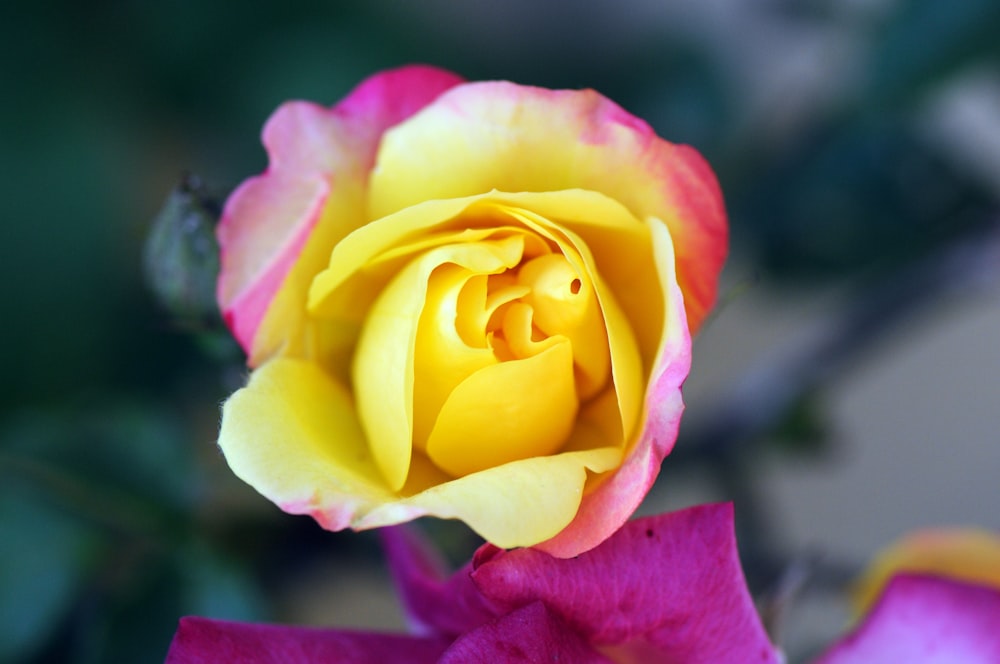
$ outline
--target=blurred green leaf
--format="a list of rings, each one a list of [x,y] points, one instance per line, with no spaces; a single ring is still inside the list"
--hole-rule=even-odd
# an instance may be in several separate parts
[[[208,548],[203,544],[194,544],[181,550],[176,560],[177,568],[183,577],[182,615],[198,615],[222,619],[251,621],[264,619],[268,617],[265,601],[258,586],[243,567],[238,563]]]
[[[101,538],[84,523],[45,501],[39,500],[37,494],[22,483],[6,478],[0,487],[0,614],[3,636],[0,640],[0,661],[15,661],[26,657],[39,648],[58,626],[62,616],[70,607],[86,582],[100,548]]]
[[[911,0],[900,4],[899,12],[885,24],[869,60],[867,88],[863,95],[870,103],[912,101],[929,87],[938,83],[945,77],[974,62],[1000,57],[1000,4],[994,0],[963,0],[959,2],[942,2],[938,0]]]
[[[829,450],[831,424],[820,394],[813,392],[803,394],[790,406],[769,436],[770,443],[778,450],[794,454],[807,455],[819,455]]]
[[[734,218],[740,220],[738,229],[751,234],[766,268],[777,277],[827,276],[851,271],[896,267],[939,247],[943,243],[986,222],[994,201],[983,187],[916,138],[907,127],[888,117],[883,120],[826,129],[771,168],[735,206]]]
[[[167,650],[181,616],[199,615],[221,619],[260,621],[269,617],[260,592],[240,564],[223,556],[202,543],[164,548],[145,546],[140,542],[132,542],[132,553],[120,555],[113,582],[106,587],[97,612],[80,616],[79,631],[86,634],[77,650],[78,661],[98,664],[124,662],[160,662]]]
[[[183,528],[200,490],[199,477],[191,458],[185,432],[164,413],[135,406],[116,406],[88,411],[70,409],[22,416],[0,433],[0,478],[13,477],[45,494],[48,501],[103,532],[124,536],[167,537]]]

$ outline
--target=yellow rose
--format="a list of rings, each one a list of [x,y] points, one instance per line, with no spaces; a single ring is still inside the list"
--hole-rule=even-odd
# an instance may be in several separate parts
[[[286,102],[265,125],[263,140],[271,159],[267,172],[244,183],[228,200],[219,229],[222,268],[218,292],[223,315],[255,367],[248,383],[225,403],[219,442],[234,472],[287,512],[311,514],[326,529],[379,527],[426,515],[461,519],[492,543],[504,547],[536,545],[558,556],[573,556],[602,542],[629,517],[644,497],[675,440],[682,407],[680,388],[690,365],[690,334],[712,305],[728,239],[724,208],[713,174],[695,150],[659,139],[647,125],[594,91],[555,91],[500,82],[464,83],[450,72],[413,65],[371,77],[331,110],[306,102]]]

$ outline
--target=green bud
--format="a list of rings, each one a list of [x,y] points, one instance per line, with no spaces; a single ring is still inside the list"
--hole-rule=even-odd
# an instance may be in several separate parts
[[[148,284],[162,305],[181,322],[195,324],[219,317],[215,294],[216,282],[219,270],[219,251],[214,231],[220,215],[219,199],[209,194],[199,178],[188,174],[169,195],[153,222],[144,250],[144,272]]]

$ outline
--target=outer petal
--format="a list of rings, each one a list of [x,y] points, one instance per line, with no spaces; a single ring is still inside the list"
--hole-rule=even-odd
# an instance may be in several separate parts
[[[878,555],[856,587],[855,600],[859,615],[867,612],[892,575],[904,572],[939,575],[944,577],[1000,588],[1000,534],[983,529],[963,528],[944,528],[911,533],[883,551]]]
[[[346,389],[327,376],[315,365],[305,361],[276,358],[254,371],[248,385],[234,394],[224,405],[219,444],[233,472],[287,512],[312,515],[326,529],[339,530],[349,526],[356,513],[393,499],[372,459]]]
[[[689,323],[696,330],[715,300],[718,276],[726,254],[728,234],[721,195],[711,170],[695,150],[663,141],[644,123],[594,91],[556,91],[493,82],[463,85],[447,93],[405,123],[386,133],[372,178],[369,199],[372,218],[378,218],[424,200],[474,195],[496,189],[507,191],[547,191],[580,188],[601,192],[627,206],[637,218],[657,218],[667,225],[676,245],[679,284],[686,297]]]
[[[1000,661],[1000,590],[932,577],[901,575],[893,579],[869,616],[859,628],[818,660],[817,664],[993,664]]]
[[[581,636],[570,628],[540,602],[535,602],[501,617],[494,621],[462,636],[449,648],[439,660],[440,664],[466,664],[472,662],[500,662],[512,664],[571,662],[575,664],[613,664],[611,660],[605,657],[591,647]]]
[[[219,444],[234,473],[288,513],[311,515],[327,530],[371,528],[395,524],[425,515],[461,519],[490,541],[506,547],[530,545],[549,538],[570,522],[576,513],[589,471],[606,472],[618,465],[622,451],[612,446],[521,460],[448,481],[422,466],[427,461],[415,457],[409,486],[418,486],[408,498],[390,491],[373,460],[346,388],[310,362],[276,357],[253,372],[249,385],[235,393],[224,405]]]
[[[504,552],[492,546],[482,547],[474,560],[473,581],[498,610],[513,609],[540,599],[577,633],[622,661],[654,661],[714,664],[721,662],[779,662],[780,658],[766,636],[744,582],[735,543],[731,505],[712,505],[631,521],[601,545],[573,559],[556,559],[534,548]]]
[[[519,460],[438,484],[409,497],[377,507],[354,522],[354,528],[371,528],[399,523],[425,515],[462,520],[486,540],[506,548],[531,545],[554,536],[575,517],[587,479],[587,471],[602,472],[612,470],[621,459],[621,451],[614,446]]]
[[[690,334],[685,319],[684,300],[673,274],[674,264],[672,246],[669,235],[661,225],[653,221],[650,226],[664,293],[664,305],[666,314],[659,354],[646,393],[644,427],[638,441],[616,472],[584,497],[575,519],[553,539],[539,544],[538,548],[558,557],[568,557],[592,548],[614,533],[635,511],[657,477],[662,460],[671,451],[676,440],[683,407],[681,387],[690,370],[691,354]]]
[[[425,66],[410,66],[373,76],[358,86],[343,102],[328,110],[307,102],[289,102],[278,109],[265,126],[263,140],[269,156],[270,168],[262,175],[247,181],[228,199],[218,230],[222,264],[218,286],[218,299],[226,321],[255,365],[300,330],[307,278],[323,267],[335,242],[364,222],[363,186],[384,130],[406,119],[462,79],[448,72]],[[285,306],[282,312],[282,333],[258,342],[257,330],[290,271],[302,277],[292,280],[292,299],[297,306]]]
[[[340,664],[415,664],[436,662],[446,645],[445,640],[366,632],[355,632],[220,621],[194,617],[186,617],[181,620],[166,659],[166,664],[216,664],[222,662],[246,664],[314,664],[318,662],[336,662]]]

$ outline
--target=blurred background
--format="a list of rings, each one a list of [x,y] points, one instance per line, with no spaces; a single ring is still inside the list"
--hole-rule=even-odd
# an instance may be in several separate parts
[[[161,662],[180,615],[351,626],[401,625],[372,535],[327,534],[306,517],[287,517],[230,474],[214,444],[220,403],[245,377],[242,358],[195,296],[167,308],[150,293],[143,269],[146,240],[171,190],[189,173],[189,190],[164,208],[170,219],[151,251],[191,259],[194,280],[210,278],[211,219],[221,195],[266,165],[259,128],[278,104],[293,97],[331,104],[375,70],[410,62],[438,64],[472,79],[502,78],[546,87],[594,87],[653,125],[662,137],[697,147],[717,169],[731,217],[733,245],[718,311],[697,339],[681,438],[644,510],[650,512],[711,500],[735,500],[748,581],[763,605],[785,616],[775,623],[794,663],[844,628],[843,585],[874,551],[909,529],[936,524],[973,524],[1000,530],[1000,230],[1000,4],[990,0],[860,0],[554,1],[305,3],[181,1],[7,2],[0,11],[3,142],[0,148],[0,368],[0,662]],[[432,523],[440,539],[467,547],[462,531]]]

